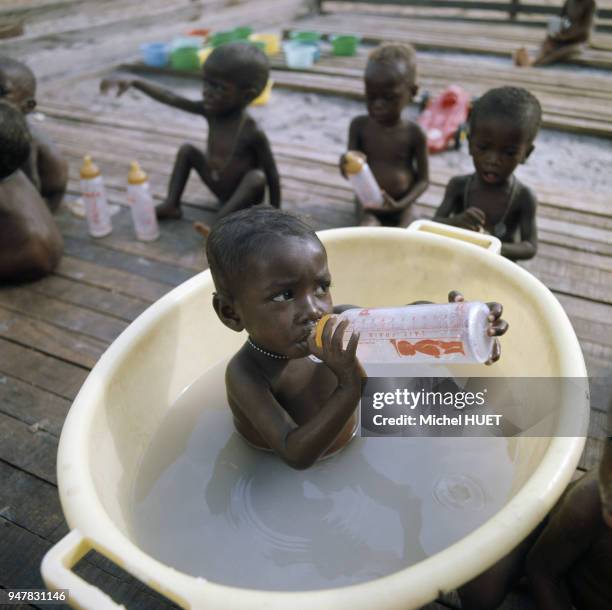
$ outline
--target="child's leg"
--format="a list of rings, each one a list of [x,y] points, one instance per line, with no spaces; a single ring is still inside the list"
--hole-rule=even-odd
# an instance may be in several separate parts
[[[458,591],[463,610],[494,610],[501,605],[509,591],[518,581],[523,572],[526,555],[542,530],[544,524],[540,524],[532,533],[511,552],[486,571],[461,587]]]
[[[354,200],[355,207],[356,223],[360,226],[381,226],[381,222],[375,215],[370,212],[365,211],[362,204],[356,196]]]
[[[217,215],[215,221],[241,209],[261,204],[264,200],[266,185],[266,177],[263,171],[256,169],[252,169],[243,178],[229,200],[223,204]],[[197,232],[206,237],[210,231],[210,227],[201,222],[197,222],[193,224]]]
[[[565,60],[566,59],[579,53],[583,47],[582,43],[570,43],[558,46],[543,46],[540,52],[532,64],[534,66],[538,66],[547,65]]]
[[[195,169],[204,183],[206,183],[204,170],[207,162],[204,153],[194,146],[190,144],[183,144],[179,149],[176,157],[169,184],[167,197],[165,202],[156,208],[156,214],[159,219],[177,219],[182,217],[182,212],[180,208],[181,202],[181,198],[188,180],[191,169]]]

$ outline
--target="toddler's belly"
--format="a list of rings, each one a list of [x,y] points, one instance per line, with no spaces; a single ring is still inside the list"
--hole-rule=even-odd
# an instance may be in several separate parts
[[[415,178],[412,171],[403,166],[399,167],[381,163],[372,165],[372,170],[381,189],[395,199],[398,199],[406,195],[406,194],[413,184]]]

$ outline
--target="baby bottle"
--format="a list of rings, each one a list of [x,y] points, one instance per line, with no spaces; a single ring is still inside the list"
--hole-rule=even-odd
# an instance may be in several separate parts
[[[146,173],[140,167],[137,161],[131,161],[130,170],[128,176],[128,193],[127,198],[130,206],[132,219],[136,235],[139,240],[146,241],[153,241],[159,237],[159,230],[153,202],[149,189],[149,185]]]
[[[479,302],[455,302],[457,303],[413,305],[391,308],[358,308],[348,310],[336,316],[336,324],[348,319],[349,324],[345,331],[343,340],[345,348],[353,331],[361,333],[356,355],[364,363],[376,364],[397,362],[422,363],[483,363],[490,359],[495,339],[487,334],[489,309],[486,304]],[[315,332],[316,344],[321,348],[323,327],[328,316],[324,316],[318,323]]]
[[[345,154],[343,168],[355,193],[363,205],[374,206],[381,206],[383,202],[383,196],[379,186],[366,161],[365,157],[361,153],[353,151],[349,151]]]
[[[93,162],[91,156],[86,155],[80,171],[82,195],[85,203],[86,218],[90,235],[94,237],[102,237],[112,233],[112,226],[102,177],[98,168]]]

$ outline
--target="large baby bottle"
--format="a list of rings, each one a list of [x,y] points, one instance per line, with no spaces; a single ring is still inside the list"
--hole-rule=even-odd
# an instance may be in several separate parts
[[[82,196],[84,200],[88,229],[91,236],[96,237],[102,237],[107,235],[112,232],[112,226],[102,177],[98,168],[93,162],[91,156],[86,155],[80,171]]]
[[[374,206],[381,206],[383,202],[383,196],[379,186],[363,154],[355,151],[349,151],[345,154],[343,168],[356,195],[363,205]]]
[[[153,201],[150,193],[148,179],[146,174],[140,167],[137,161],[133,161],[130,166],[130,170],[128,176],[128,194],[127,198],[130,206],[132,219],[136,235],[139,240],[146,241],[153,241],[159,237],[159,230]]]
[[[358,308],[348,310],[336,316],[336,323],[348,319],[349,324],[344,334],[345,348],[353,330],[360,333],[357,355],[362,363],[378,364],[383,363],[406,362],[418,364],[429,363],[484,363],[490,358],[495,339],[487,334],[489,310],[488,306],[480,302],[456,302],[458,303],[413,305],[393,308]],[[320,348],[323,327],[328,316],[324,316],[318,323],[316,329],[316,343]]]

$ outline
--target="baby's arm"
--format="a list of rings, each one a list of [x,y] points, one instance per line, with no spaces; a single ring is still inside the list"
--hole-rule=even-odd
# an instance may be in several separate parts
[[[572,610],[573,607],[562,579],[579,557],[588,551],[602,519],[596,478],[587,477],[578,482],[575,487],[566,494],[527,556],[526,569],[538,606],[542,610]]]
[[[144,93],[153,99],[157,101],[184,111],[204,116],[204,112],[202,102],[187,99],[176,95],[168,90],[143,80],[139,79],[131,79],[109,78],[102,81],[100,85],[100,91],[105,92],[113,86],[117,86],[117,96],[122,95],[129,87],[134,88]]]
[[[522,191],[520,195],[519,206],[520,213],[519,225],[521,241],[517,243],[507,242],[502,242],[501,255],[512,260],[526,260],[534,257],[537,251],[537,240],[536,217],[537,201],[535,196],[531,190],[526,187],[522,187]]]
[[[433,218],[434,221],[450,225],[477,231],[485,223],[485,215],[479,208],[471,207],[463,212],[463,199],[465,187],[465,181],[470,178],[466,176],[456,176],[451,179],[447,185],[445,192],[443,201],[437,210]]]
[[[352,151],[359,151],[363,153],[363,146],[361,141],[361,137],[364,121],[368,118],[363,116],[359,116],[354,118],[351,122],[349,129],[348,145],[347,150]],[[340,172],[346,179],[347,177],[344,168],[345,158],[345,154],[342,154],[339,161]]]
[[[355,355],[358,339],[358,335],[353,335],[346,349],[342,349],[342,334],[348,323],[340,323],[331,338],[332,323],[329,319],[324,329],[322,350],[311,344],[312,352],[332,370],[338,379],[338,386],[317,413],[306,424],[298,425],[277,400],[267,383],[262,379],[261,371],[251,364],[229,365],[227,377],[227,385],[230,398],[275,453],[290,466],[296,469],[306,469],[322,456],[339,434],[358,405],[361,387],[361,368]]]
[[[429,185],[429,175],[427,145],[426,137],[421,128],[415,124],[411,124],[411,134],[410,138],[413,148],[413,154],[411,160],[411,164],[414,160],[415,170],[414,181],[406,194],[401,199],[391,203],[393,209],[403,210],[416,201],[427,189]],[[385,200],[391,201],[389,197]]]
[[[255,136],[255,148],[259,166],[265,173],[269,191],[269,195],[270,205],[276,208],[280,208],[281,202],[281,191],[279,174],[277,168],[269,142],[264,132],[258,130]]]

